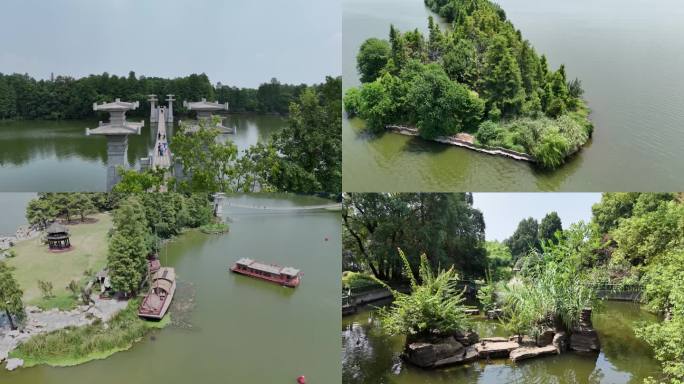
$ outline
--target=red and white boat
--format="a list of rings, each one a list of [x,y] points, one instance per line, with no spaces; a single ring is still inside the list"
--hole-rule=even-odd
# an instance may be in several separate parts
[[[162,319],[170,306],[176,287],[175,269],[170,267],[162,267],[153,275],[151,289],[144,298],[139,308],[138,314],[140,317],[152,319]]]
[[[294,287],[298,286],[300,282],[301,272],[297,269],[289,267],[284,267],[276,265],[260,263],[248,258],[240,258],[230,269],[231,271],[237,273],[253,277],[283,285],[289,287]]]

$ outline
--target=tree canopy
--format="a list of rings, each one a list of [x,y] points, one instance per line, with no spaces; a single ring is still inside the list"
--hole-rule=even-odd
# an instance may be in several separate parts
[[[555,72],[549,69],[546,57],[538,55],[532,46],[510,22],[501,8],[488,0],[426,0],[427,6],[454,24],[452,29],[444,31],[430,18],[427,38],[418,29],[403,33],[391,26],[388,40],[369,39],[362,44],[357,59],[362,85],[359,89],[351,88],[345,96],[345,109],[352,116],[358,116],[365,120],[370,131],[380,132],[392,123],[415,126],[422,137],[430,139],[462,132],[474,133],[480,145],[505,148],[533,155],[542,167],[555,168],[561,165],[567,157],[576,152],[590,137],[592,130],[579,79],[568,82],[564,65]]]
[[[344,222],[343,241],[345,251],[349,251],[356,262],[376,277],[384,281],[404,281],[402,260],[396,256],[396,248],[401,248],[407,252],[409,262],[416,271],[420,262],[418,255],[425,253],[433,269],[453,267],[466,277],[475,277],[484,276],[487,261],[484,246],[484,224],[482,213],[472,206],[472,195],[463,193],[457,194],[422,193],[414,194],[373,194],[354,193],[343,195],[343,218]]]
[[[0,119],[16,118],[27,119],[75,119],[92,118],[98,116],[92,109],[92,103],[109,102],[119,97],[123,100],[140,102],[140,107],[129,115],[149,116],[150,108],[147,98],[148,94],[166,95],[174,94],[178,101],[173,108],[180,113],[187,113],[181,101],[195,101],[204,98],[230,104],[231,111],[237,113],[288,114],[289,104],[298,98],[307,85],[295,85],[283,84],[274,78],[261,84],[257,89],[232,87],[218,83],[213,86],[206,74],[191,74],[187,76],[170,79],[155,77],[138,76],[132,71],[126,76],[119,76],[106,73],[76,79],[68,76],[59,76],[49,80],[37,80],[26,74],[0,74]]]
[[[556,211],[547,214],[541,221],[538,228],[540,242],[546,242],[548,241],[557,242],[556,233],[563,231],[561,220]]]
[[[531,217],[521,220],[515,232],[511,236],[511,237],[505,240],[505,244],[509,247],[514,260],[518,260],[522,256],[526,255],[531,250],[540,249],[539,236],[539,228],[537,220]]]
[[[12,274],[11,268],[4,262],[0,261],[0,311],[4,311],[10,323],[11,328],[15,329],[17,325],[15,321],[18,320],[22,320],[25,314],[22,299],[23,293],[17,282]]]

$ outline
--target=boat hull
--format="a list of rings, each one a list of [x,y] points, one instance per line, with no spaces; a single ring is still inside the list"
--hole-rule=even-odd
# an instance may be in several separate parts
[[[234,266],[230,268],[232,272],[251,277],[260,279],[266,281],[293,288],[298,286],[300,283],[300,277],[293,278],[295,279],[288,280],[260,275],[249,271],[239,270]]]
[[[158,311],[151,312],[145,311],[143,309],[149,296],[153,294],[148,294],[143,300],[139,308],[138,316],[142,318],[158,320],[162,319],[165,315],[169,308],[175,292],[176,287],[176,283],[174,282],[171,287],[171,289],[165,299],[161,307]]]

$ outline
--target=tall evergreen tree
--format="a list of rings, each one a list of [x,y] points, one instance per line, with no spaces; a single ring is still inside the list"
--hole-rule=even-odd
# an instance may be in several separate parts
[[[13,275],[10,267],[5,262],[0,262],[0,310],[4,311],[10,323],[11,329],[16,329],[17,325],[15,320],[21,320],[25,314],[22,299],[23,293]]]
[[[113,289],[126,295],[136,294],[145,275],[147,266],[146,257],[148,252],[147,243],[149,232],[147,228],[144,209],[137,196],[130,196],[119,205],[119,208],[114,213],[113,221],[114,225],[113,233],[109,241],[109,250],[107,262]]]
[[[536,219],[530,217],[521,221],[512,236],[505,241],[505,244],[510,248],[514,261],[525,255],[532,249],[539,249],[538,223]]]
[[[547,214],[541,221],[539,227],[539,238],[541,242],[551,241],[557,244],[558,240],[555,235],[556,232],[560,232],[563,230],[561,220],[556,211]]]

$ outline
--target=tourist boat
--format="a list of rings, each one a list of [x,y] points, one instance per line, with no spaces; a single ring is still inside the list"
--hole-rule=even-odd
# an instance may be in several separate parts
[[[163,318],[169,307],[176,289],[175,272],[174,268],[168,267],[161,267],[153,276],[150,290],[143,300],[139,308],[138,314],[140,317],[152,319],[159,319]]]
[[[161,267],[161,265],[160,261],[157,257],[157,255],[152,255],[148,256],[148,270],[150,275],[154,275]]]
[[[282,267],[277,265],[260,263],[248,258],[240,258],[230,269],[234,272],[276,283],[289,287],[294,287],[298,286],[300,282],[301,272],[295,268],[287,267]]]

